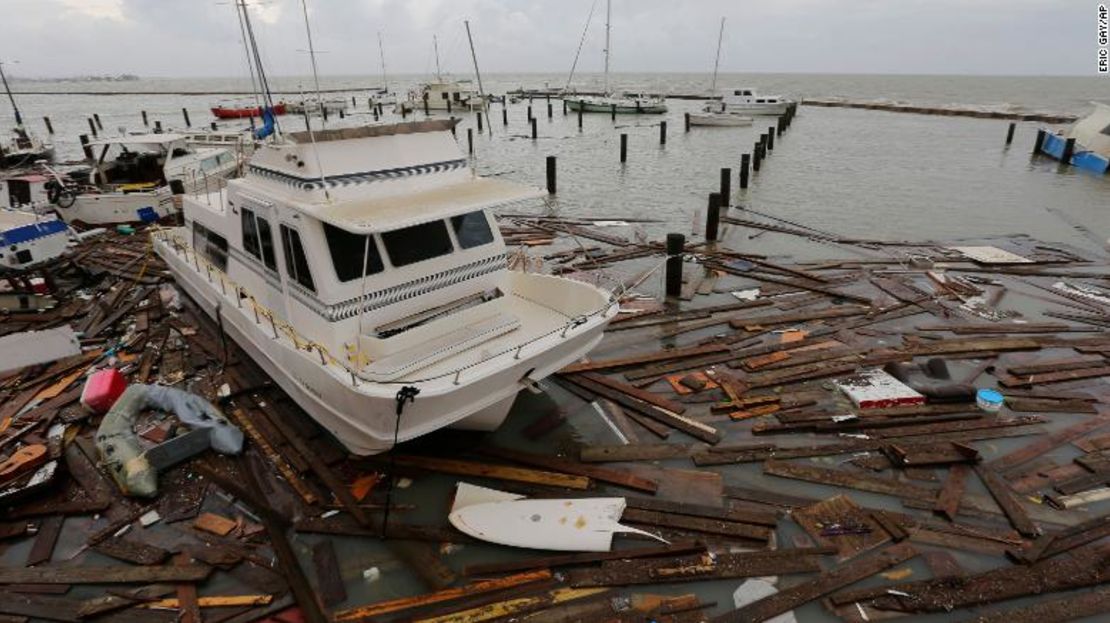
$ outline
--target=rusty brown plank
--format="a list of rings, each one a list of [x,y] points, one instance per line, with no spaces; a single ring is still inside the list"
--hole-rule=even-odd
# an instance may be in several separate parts
[[[1106,417],[1104,413],[1092,418],[1086,418],[1078,423],[1046,436],[1040,437],[1034,442],[991,461],[986,464],[996,471],[1004,472],[1019,466],[1044,454],[1056,447],[1075,440],[1110,423],[1110,417]]]
[[[487,445],[479,450],[483,454],[552,471],[581,476],[649,493],[655,493],[660,485],[657,481],[641,477],[624,470],[589,465],[559,457],[529,453],[502,447]]]
[[[594,563],[612,560],[627,560],[702,553],[705,551],[705,545],[694,542],[684,542],[665,545],[595,553],[578,553],[508,561],[467,565],[464,569],[464,574],[471,577],[476,576],[508,573]]]
[[[1011,492],[1004,480],[994,471],[988,467],[976,465],[974,469],[991,495],[1009,520],[1011,524],[1018,532],[1027,537],[1034,537],[1040,534],[1040,529],[1033,523],[1028,514]]]
[[[614,390],[628,395],[639,400],[659,407],[675,413],[681,414],[686,411],[686,406],[666,398],[658,394],[641,389],[629,384],[618,381],[597,373],[588,372],[582,374],[583,377]]]
[[[571,364],[559,371],[565,374],[591,371],[606,370],[629,366],[641,365],[649,363],[695,357],[729,350],[728,345],[716,344],[701,346],[670,349],[641,355],[605,360],[600,360]]]
[[[681,531],[690,531],[736,538],[760,541],[767,541],[772,533],[770,527],[709,518],[689,516],[631,508],[626,508],[622,516],[622,520],[629,523],[669,528]]]
[[[967,464],[960,463],[952,466],[938,496],[934,505],[934,511],[941,513],[951,521],[955,521],[957,512],[966,487],[966,483],[971,470]]]

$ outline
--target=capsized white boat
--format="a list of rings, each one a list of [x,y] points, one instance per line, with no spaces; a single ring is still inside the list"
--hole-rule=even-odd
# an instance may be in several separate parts
[[[208,313],[219,317],[228,334],[306,411],[355,454],[373,454],[394,445],[447,426],[492,430],[502,423],[519,391],[584,355],[600,340],[604,327],[617,310],[611,294],[591,285],[559,277],[508,270],[505,246],[489,209],[535,201],[543,192],[503,180],[476,177],[452,136],[453,120],[426,121],[289,133],[258,147],[243,178],[229,182],[225,190],[183,199],[185,227],[154,231],[154,250],[163,257],[180,287]]]
[[[153,133],[104,138],[84,143],[85,154],[92,168],[86,181],[71,183],[59,178],[50,195],[59,215],[68,223],[80,223],[92,225],[156,221],[176,212],[174,195],[216,190],[239,171],[238,159],[230,150],[221,148],[191,148],[185,135]]]
[[[610,552],[614,533],[635,533],[666,542],[659,537],[643,530],[620,524],[619,520],[626,506],[624,498],[528,499],[523,496],[459,482],[455,499],[448,519],[458,530],[477,539],[509,546],[560,551]]]

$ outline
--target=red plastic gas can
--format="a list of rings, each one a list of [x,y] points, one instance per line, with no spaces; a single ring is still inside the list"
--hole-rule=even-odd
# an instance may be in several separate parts
[[[107,368],[98,371],[89,376],[84,386],[80,400],[81,404],[90,411],[96,414],[103,414],[108,412],[127,387],[127,380],[116,368]]]

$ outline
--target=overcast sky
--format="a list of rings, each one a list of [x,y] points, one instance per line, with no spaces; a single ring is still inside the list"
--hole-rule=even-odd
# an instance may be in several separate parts
[[[1094,75],[1096,0],[612,0],[612,69],[625,72],[711,72],[720,18],[727,17],[721,70],[740,72]],[[470,19],[482,72],[567,72],[592,6],[594,10],[578,71],[602,70],[605,0],[307,0],[321,74],[374,74],[380,71],[376,32],[381,32],[390,73],[425,74],[433,69],[432,35],[438,35],[443,66],[460,74],[471,67],[463,20]],[[20,62],[5,66],[11,74],[40,77],[127,73],[145,76],[245,76],[239,30],[231,0],[0,0],[0,60]],[[272,75],[306,75],[309,70],[303,19],[300,0],[254,0],[252,14],[268,69]]]

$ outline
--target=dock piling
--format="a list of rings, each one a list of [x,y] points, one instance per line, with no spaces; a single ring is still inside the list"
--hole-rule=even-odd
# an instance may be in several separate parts
[[[54,131],[51,120],[49,116],[45,116],[43,117],[46,128],[49,135],[53,135]]]
[[[562,99],[562,113],[564,116],[566,115],[568,110],[567,108],[567,104],[566,99]]]
[[[761,163],[761,152],[762,142],[756,142],[753,147],[752,164],[752,171],[757,173],[760,169]]]
[[[677,233],[668,233],[666,239],[666,249],[667,255],[665,273],[666,295],[670,297],[680,296],[682,283],[682,255],[685,244],[685,235]]]
[[[86,159],[91,160],[93,159],[93,153],[91,147],[88,145],[89,141],[89,136],[85,134],[79,135],[79,140],[82,147],[82,150]]]
[[[720,186],[718,202],[719,207],[728,208],[731,203],[731,168],[726,167],[720,169]]]
[[[95,138],[98,137],[98,132],[95,123],[92,118],[87,118],[88,124],[93,137]]]
[[[690,113],[686,112],[688,113],[684,113],[684,128],[685,132],[689,132],[690,130]]]
[[[503,104],[502,113],[502,117],[503,125],[507,126],[508,125],[508,121],[507,106]]]
[[[549,99],[548,98],[547,105],[547,115],[548,119],[552,119],[553,117],[553,106]]]
[[[452,105],[451,98],[449,97],[445,97],[447,114],[451,114],[452,112]],[[443,95],[447,95],[446,93]]]
[[[101,122],[101,120],[98,113],[94,113],[93,118],[97,127],[99,130],[103,130],[104,128]]]
[[[340,108],[339,111],[339,117],[340,119],[344,119],[345,117],[345,110],[344,108]]]
[[[722,195],[719,193],[709,193],[708,200],[706,220],[705,237],[707,241],[716,241],[718,238],[719,228],[720,210],[722,206]]]
[[[537,140],[538,136],[537,127],[537,120],[534,116],[530,119],[531,127],[531,136],[532,140]]]
[[[622,164],[626,162],[627,158],[627,154],[628,134],[623,132],[620,136],[620,161]]]
[[[467,132],[468,152],[469,156],[474,154],[473,133],[473,128],[467,128]]]
[[[430,116],[429,103],[428,98],[428,93],[425,92],[423,95],[423,104],[425,116]],[[401,107],[404,111],[404,104],[402,103]]]
[[[532,106],[529,104],[527,107],[527,118],[530,123],[533,118]]]
[[[749,168],[751,161],[751,156],[746,153],[741,155],[741,160],[739,176],[739,186],[742,190],[748,188],[749,180]]]
[[[577,111],[578,128],[580,132],[583,128],[583,111],[580,103],[578,110]]]
[[[666,145],[667,139],[667,120],[660,121],[660,133],[659,137],[660,145]]]
[[[1038,129],[1035,141],[1032,152],[1035,155],[1039,154],[1042,149],[1045,136],[1045,129]]]
[[[182,112],[184,122],[187,128],[191,128],[191,123],[189,115],[187,108],[183,107]]]
[[[483,132],[484,127],[483,116],[482,111],[476,112],[477,129],[479,133]]]
[[[218,129],[218,127],[217,122],[213,121],[212,123],[211,121],[210,127],[212,131],[217,131]]]
[[[141,114],[143,124],[145,127],[149,127],[147,111],[143,110],[142,109]]]
[[[611,104],[611,121],[615,122],[616,120],[616,113],[617,107],[615,103]]]
[[[1016,127],[1016,122],[1009,122],[1005,143],[1007,145],[1011,144],[1013,139]]]
[[[775,127],[769,127],[766,136],[767,136],[766,145],[768,151],[773,151],[774,149]]]
[[[557,189],[556,168],[556,156],[547,156],[546,161],[546,174],[547,190],[549,194],[555,194]]]
[[[160,120],[156,120],[154,123],[155,127],[154,128],[154,133],[160,134],[164,132],[163,131],[162,124]],[[253,128],[253,124],[252,122],[252,126]],[[95,132],[94,135],[95,137]]]

